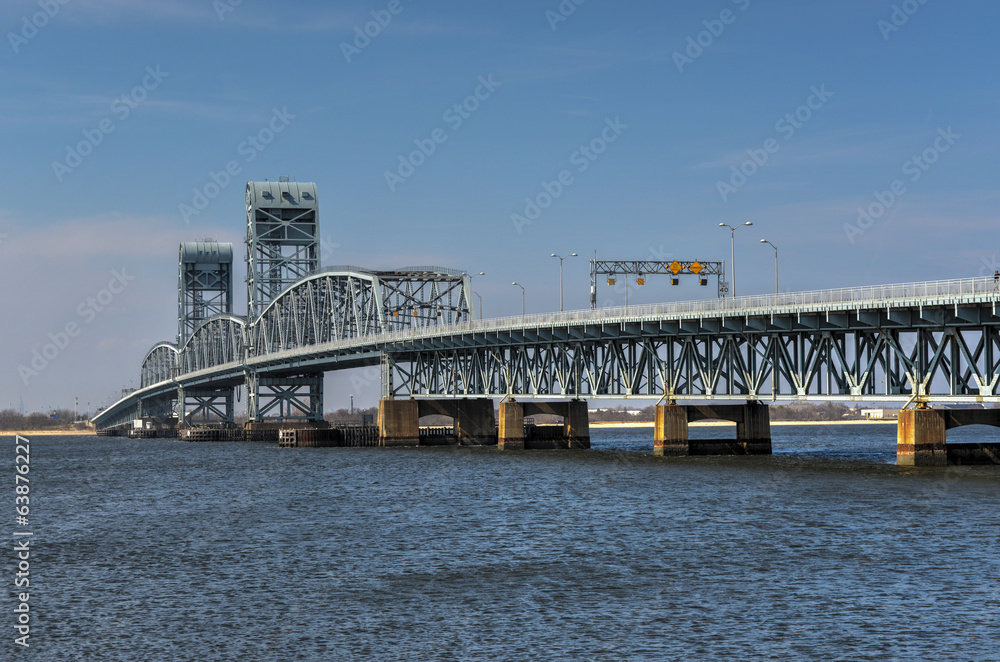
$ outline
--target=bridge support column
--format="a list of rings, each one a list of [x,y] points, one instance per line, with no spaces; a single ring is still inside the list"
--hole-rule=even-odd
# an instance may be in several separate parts
[[[500,403],[499,410],[499,425],[498,446],[499,450],[524,450],[525,446],[524,431],[524,409],[521,403],[510,400],[505,400]]]
[[[657,405],[654,433],[654,455],[667,456],[706,455],[745,455],[772,454],[768,406],[754,402],[743,405],[712,404],[708,405]],[[736,440],[716,439],[702,439],[690,440],[688,423],[696,420],[728,420],[736,423]]]
[[[675,405],[658,405],[655,410],[654,437],[654,456],[685,456],[689,454],[689,439],[688,416],[685,407]]]
[[[261,422],[271,419],[280,422],[297,421],[306,421],[319,422],[323,421],[323,373],[306,374],[297,376],[269,377],[261,377],[254,373],[248,373],[246,384],[248,418],[250,422]]]
[[[384,447],[415,446],[419,445],[419,403],[412,399],[402,400],[388,399],[380,401],[378,415],[379,445]]]
[[[899,414],[897,429],[897,464],[905,466],[943,466],[948,464],[946,444],[946,428],[945,419],[940,411],[928,408],[918,408],[916,409],[903,409]]]
[[[459,400],[456,414],[454,418],[455,424],[455,434],[460,445],[492,445],[497,442],[493,400],[486,398],[479,399],[465,399]]]
[[[234,420],[234,388],[216,390],[208,389],[185,389],[179,386],[177,394],[177,403],[176,410],[179,426],[183,428],[190,425],[213,423],[232,424]]]
[[[748,402],[743,408],[743,414],[742,421],[737,421],[737,444],[742,450],[744,454],[752,455],[761,454],[772,454],[772,449],[768,406],[755,402]]]
[[[580,400],[573,400],[567,403],[567,411],[564,417],[564,434],[570,449],[587,449],[591,448],[589,429],[589,415],[586,401]]]

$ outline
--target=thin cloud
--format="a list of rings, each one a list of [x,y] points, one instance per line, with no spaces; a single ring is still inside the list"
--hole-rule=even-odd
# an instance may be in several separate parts
[[[31,219],[16,219],[11,213],[0,210],[0,233],[7,233],[12,252],[6,258],[13,260],[48,261],[64,265],[69,262],[79,262],[102,257],[121,257],[123,246],[128,246],[129,256],[162,257],[176,252],[179,242],[202,239],[206,233],[219,240],[232,234],[232,229],[206,228],[193,229],[179,226],[178,218],[136,217],[119,214],[110,214],[65,220],[53,223],[41,223]]]

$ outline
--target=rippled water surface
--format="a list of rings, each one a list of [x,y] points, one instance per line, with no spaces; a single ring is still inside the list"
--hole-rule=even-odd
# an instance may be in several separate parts
[[[653,458],[651,429],[593,430],[593,450],[500,453],[492,449],[280,449],[271,445],[64,437],[32,437],[33,606],[37,608],[30,660],[389,660],[527,659],[616,660],[708,659],[977,660],[1000,658],[1000,467],[896,468],[894,426],[774,426],[774,456]],[[730,436],[725,428],[692,428],[692,436]]]

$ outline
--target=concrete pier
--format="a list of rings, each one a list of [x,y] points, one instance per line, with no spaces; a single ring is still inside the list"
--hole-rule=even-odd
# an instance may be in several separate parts
[[[378,418],[379,438],[379,445],[384,447],[415,446],[419,445],[419,408],[418,401],[411,399],[401,400],[381,400],[379,404]]]
[[[947,443],[947,430],[966,425],[984,425],[1000,427],[1000,409],[933,409],[926,407],[900,410],[897,429],[897,464],[903,466],[927,466],[1000,464],[1000,443],[995,442]]]
[[[947,465],[946,435],[945,420],[939,411],[928,408],[919,408],[915,409],[905,409],[899,412],[897,431],[897,464],[905,466],[942,466]]]
[[[654,455],[665,456],[706,455],[749,455],[772,454],[768,406],[754,402],[742,405],[713,404],[709,405],[682,405],[670,404],[657,406],[654,428]],[[690,440],[689,435],[689,422],[713,419],[732,421],[737,424],[736,440]]]
[[[463,445],[492,445],[497,443],[496,425],[492,400],[487,398],[456,398],[452,399],[430,399],[382,400],[379,405],[378,423],[380,446],[417,446],[421,444],[419,420],[423,416],[438,415],[450,417],[454,422],[454,442]]]
[[[586,400],[575,400],[559,402],[545,401],[527,401],[519,402],[508,400],[501,403],[500,414],[500,430],[498,443],[500,450],[542,449],[571,449],[590,448],[589,417]],[[531,427],[525,432],[524,418],[541,414],[549,414],[563,417],[562,431],[550,431],[547,426],[538,426],[537,431],[546,430],[549,434],[531,435]]]
[[[487,398],[457,398],[453,399],[425,399],[415,400],[418,404],[418,418],[431,415],[439,415],[451,417],[454,421],[455,438],[459,445],[493,445],[497,443],[497,433],[493,402]]]
[[[499,412],[498,450],[521,450],[525,449],[524,426],[524,411],[521,403],[510,400],[505,400],[500,403]]]
[[[656,406],[655,412],[654,433],[654,455],[661,456],[684,456],[689,455],[689,440],[688,417],[686,409],[682,406],[674,405]]]

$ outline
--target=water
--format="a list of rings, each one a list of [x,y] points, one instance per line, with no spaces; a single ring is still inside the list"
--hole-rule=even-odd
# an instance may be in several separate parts
[[[33,608],[32,660],[399,660],[530,659],[613,660],[711,659],[976,660],[1000,658],[1000,559],[998,555],[1000,469],[989,467],[901,468],[894,465],[895,426],[774,427],[774,456],[653,458],[650,429],[594,430],[592,451],[535,451],[502,454],[492,449],[280,449],[267,445],[66,437],[32,437]],[[732,429],[692,428],[693,436],[729,436]],[[11,552],[5,553],[5,571],[12,573]]]

